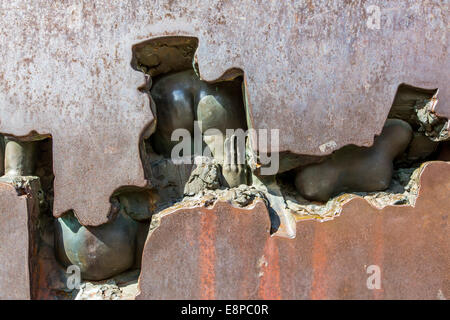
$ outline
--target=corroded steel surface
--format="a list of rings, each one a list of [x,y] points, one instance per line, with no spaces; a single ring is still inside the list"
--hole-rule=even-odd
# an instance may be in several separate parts
[[[449,216],[450,164],[441,162],[428,164],[421,176],[421,188],[415,207],[405,206],[390,206],[380,210],[373,208],[364,199],[355,199],[345,206],[340,216],[331,221],[320,223],[309,221],[297,223],[297,239],[292,243],[273,238],[275,243],[268,255],[268,260],[278,256],[291,256],[288,264],[274,261],[280,268],[281,282],[273,282],[267,287],[271,290],[279,289],[280,298],[287,299],[309,298],[316,299],[437,299],[450,296],[450,240],[448,236],[450,231]],[[371,265],[380,266],[381,278],[381,289],[368,290],[366,283],[369,276],[366,269]]]
[[[28,217],[28,206],[26,196],[18,196],[16,191],[13,186],[5,183],[0,183],[0,299],[29,299],[31,294],[30,283],[29,260],[29,240]]]
[[[389,206],[379,211],[360,198],[355,199],[346,204],[340,216],[327,222],[305,221],[297,222],[297,235],[295,239],[270,237],[267,231],[269,225],[267,209],[261,203],[252,210],[235,210],[225,203],[219,203],[212,209],[180,209],[162,218],[160,226],[148,237],[144,253],[140,280],[141,298],[160,299],[172,298],[195,299],[256,299],[440,299],[450,297],[450,262],[449,217],[450,163],[442,162],[428,163],[421,176],[420,193],[415,206]],[[367,268],[373,264],[380,268],[381,289],[368,289],[367,280],[373,273],[367,273]]]
[[[130,67],[132,45],[154,37],[170,35],[198,36],[199,44],[197,55],[201,76],[207,80],[217,79],[230,68],[241,68],[245,72],[251,124],[255,128],[280,128],[280,150],[288,150],[302,154],[326,154],[347,144],[371,145],[374,135],[380,132],[398,85],[403,82],[426,88],[440,88],[438,113],[450,117],[448,82],[449,58],[447,48],[448,3],[439,1],[377,1],[381,15],[380,29],[367,28],[367,20],[371,17],[365,10],[371,1],[334,2],[290,1],[148,1],[123,1],[119,4],[99,0],[58,2],[38,1],[3,1],[0,6],[2,15],[0,37],[3,45],[0,49],[0,132],[23,136],[35,129],[39,134],[52,134],[54,146],[55,195],[54,214],[58,216],[72,208],[83,225],[97,225],[106,222],[109,206],[108,198],[115,189],[123,185],[141,185],[145,183],[138,150],[139,135],[153,119],[147,97],[136,89],[144,82],[143,76]]]
[[[264,241],[269,235],[270,227],[269,217],[263,203],[258,201],[252,210],[236,208],[224,202],[217,202],[213,208],[181,208],[166,216],[161,218],[161,225],[147,239],[142,260],[142,269],[139,282],[141,293],[137,299],[244,299],[257,296],[258,271],[261,269],[258,252],[263,251]]]

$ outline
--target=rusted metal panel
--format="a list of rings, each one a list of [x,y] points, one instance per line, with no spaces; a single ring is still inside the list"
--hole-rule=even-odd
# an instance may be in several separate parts
[[[217,202],[213,208],[181,208],[161,218],[161,226],[154,230],[147,239],[142,260],[142,266],[139,284],[141,292],[137,299],[245,299],[257,297],[257,285],[260,269],[259,252],[263,251],[264,241],[269,235],[270,227],[269,217],[263,202],[257,202],[252,210],[236,208],[224,202]]]
[[[30,299],[31,294],[29,264],[29,241],[28,218],[28,205],[26,196],[18,196],[14,187],[9,184],[4,183],[0,183],[0,299]]]
[[[121,185],[145,185],[138,149],[139,135],[153,119],[147,97],[136,89],[144,82],[143,76],[130,67],[132,45],[154,37],[173,35],[185,35],[199,37],[197,57],[201,75],[206,80],[216,80],[230,68],[241,68],[244,72],[252,128],[280,128],[280,144],[270,148],[312,155],[326,154],[347,144],[370,145],[382,128],[398,85],[403,82],[426,88],[440,88],[437,113],[450,117],[448,82],[447,2],[436,1],[376,1],[380,11],[380,28],[369,28],[366,22],[374,17],[366,11],[371,2],[251,1],[123,1],[117,4],[105,1],[67,1],[60,3],[18,0],[2,2],[1,40],[4,45],[0,49],[0,132],[20,136],[28,135],[32,130],[53,136],[55,183],[54,215],[58,216],[72,208],[83,225],[98,225],[108,221],[109,195]]]
[[[161,218],[161,223],[148,237],[144,251],[142,270],[140,278],[141,299],[165,299],[170,298],[193,299],[382,299],[441,299],[450,297],[450,262],[449,219],[450,162],[429,162],[422,173],[420,192],[415,206],[388,206],[381,210],[374,208],[361,198],[357,198],[347,203],[340,215],[332,220],[321,223],[317,221],[297,221],[297,235],[295,239],[270,237],[267,231],[269,227],[268,213],[261,201],[253,210],[236,210],[226,203],[218,203],[211,209],[200,208],[186,209],[181,208]],[[370,266],[379,266],[381,289],[368,287],[367,282],[372,273]]]

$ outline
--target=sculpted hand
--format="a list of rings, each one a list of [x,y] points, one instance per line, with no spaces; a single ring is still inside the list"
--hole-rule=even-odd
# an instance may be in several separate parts
[[[232,136],[226,138],[224,142],[224,151],[225,157],[222,169],[222,174],[224,178],[225,185],[229,187],[235,187],[241,184],[247,184],[247,176],[245,160],[245,143],[239,144],[236,134]]]

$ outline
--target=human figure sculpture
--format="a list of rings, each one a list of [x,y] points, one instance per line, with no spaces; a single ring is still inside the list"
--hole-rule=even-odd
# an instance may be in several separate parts
[[[4,146],[2,168],[4,171],[4,175],[2,176],[2,180],[9,180],[15,177],[24,176],[32,176],[35,174],[36,158],[36,142],[34,141],[20,139],[10,136],[4,136]]]
[[[72,211],[55,220],[55,228],[54,239],[56,256],[64,266],[77,265],[80,269],[82,278],[86,280],[103,280],[133,268],[139,268],[143,247],[148,231],[150,218],[152,213],[150,200],[151,196],[150,191],[133,188],[119,193],[113,196],[111,211],[111,219],[103,225],[92,227],[81,225]]]
[[[122,212],[120,212],[107,223],[96,227],[87,227],[80,224],[72,212],[70,212],[55,220],[55,249],[57,258],[64,266],[77,265],[80,269],[82,278],[86,280],[103,280],[121,273],[133,267],[139,267],[140,257],[142,253],[143,241],[147,234],[148,225],[137,221]]]
[[[338,150],[328,159],[320,163],[307,166],[299,169],[295,179],[295,184],[298,191],[303,197],[309,200],[319,201],[323,202],[342,192],[363,192],[380,191],[386,189],[390,184],[393,172],[393,160],[404,152],[411,140],[413,131],[410,125],[404,121],[397,119],[388,119],[385,124],[381,134],[375,138],[374,143],[371,147],[346,146]]]
[[[192,137],[194,133],[194,121],[201,121],[201,131],[204,135],[203,141],[210,149],[213,156],[222,166],[222,174],[227,185],[231,187],[246,183],[245,163],[236,161],[245,157],[235,143],[235,137],[226,137],[226,129],[241,129],[246,130],[246,120],[243,103],[241,82],[236,80],[210,83],[201,80],[193,69],[160,76],[155,79],[150,92],[156,106],[156,130],[152,137],[154,150],[165,157],[170,158],[172,149],[179,141],[171,141],[172,132],[177,129],[187,129]],[[208,129],[217,129],[215,134],[208,134]]]

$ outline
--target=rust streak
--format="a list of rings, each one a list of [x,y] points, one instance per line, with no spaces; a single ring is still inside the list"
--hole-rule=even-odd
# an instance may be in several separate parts
[[[260,263],[261,276],[258,293],[260,299],[271,300],[281,300],[280,276],[279,253],[277,245],[275,244],[276,239],[268,237],[264,249],[264,253]]]
[[[374,263],[380,267],[381,275],[381,279],[383,279],[383,251],[384,247],[383,230],[383,215],[377,212],[377,216],[375,220],[374,241],[375,241],[374,245],[373,254]],[[374,299],[378,300],[383,299],[383,281],[381,281],[381,289],[374,289],[373,292]]]
[[[200,298],[206,300],[211,300],[215,299],[215,244],[216,222],[217,216],[212,212],[202,213],[200,224],[201,222],[201,229],[199,238],[200,250],[199,258],[200,278]]]
[[[327,299],[327,294],[326,290],[327,286],[327,282],[326,269],[328,260],[327,257],[326,239],[327,235],[324,227],[321,222],[321,224],[315,225],[314,231],[314,237],[313,244],[312,259],[313,279],[310,293],[310,297],[312,300]]]

